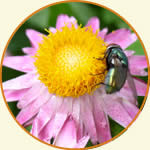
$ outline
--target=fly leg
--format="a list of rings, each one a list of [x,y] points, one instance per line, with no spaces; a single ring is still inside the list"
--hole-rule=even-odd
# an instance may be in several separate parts
[[[104,74],[105,71],[107,71],[107,69],[104,69],[104,71],[100,73],[94,74],[90,73],[90,75],[95,76],[99,75]]]
[[[106,57],[104,54],[104,57],[100,58],[93,57],[94,59],[101,60],[103,61]]]
[[[100,75],[105,73],[103,71],[102,73],[94,74],[90,73],[90,75],[95,76]]]
[[[92,57],[95,59],[100,60],[104,60],[105,57],[101,58]]]
[[[109,52],[110,51],[106,51],[105,55],[103,56],[105,57],[100,58],[92,57],[95,59],[100,60],[104,60],[107,56]]]
[[[102,82],[101,82],[99,83],[98,83],[91,87],[93,88],[90,89],[93,89],[97,86],[101,84],[104,85],[106,84]]]
[[[99,85],[102,84],[103,85],[107,85],[105,83],[101,82],[96,84],[95,83],[94,87]]]

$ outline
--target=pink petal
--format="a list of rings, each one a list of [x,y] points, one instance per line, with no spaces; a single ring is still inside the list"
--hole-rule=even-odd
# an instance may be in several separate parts
[[[91,101],[92,101],[94,106],[93,108],[95,121],[97,132],[98,137],[98,141],[101,143],[111,139],[112,137],[111,138],[111,133],[109,123],[107,116],[104,112],[103,108],[102,107],[103,104],[101,103],[102,99],[101,101],[101,95],[99,94],[95,94],[95,95],[90,98],[92,98]]]
[[[80,107],[81,107],[80,103],[80,99],[78,98],[74,100],[73,99],[72,113],[73,118],[77,121],[75,122],[79,122],[80,120]]]
[[[135,107],[137,106],[133,104],[128,101],[124,100],[123,99],[122,103],[126,110],[129,114],[132,119],[134,119],[134,118],[137,114],[139,111],[138,107]]]
[[[60,133],[57,137],[55,141],[55,145],[68,148],[72,148],[76,145],[77,139],[76,130],[76,126],[74,120],[70,119],[68,119],[64,125]]]
[[[37,50],[36,48],[28,47],[24,47],[26,48],[22,48],[22,51],[26,54],[33,56],[34,56]]]
[[[31,104],[24,108],[20,111],[16,118],[20,124],[24,124],[26,122],[38,113],[40,108],[43,104],[47,102],[51,95],[50,96],[49,92],[45,91],[44,93],[37,98],[37,100],[33,101]]]
[[[37,82],[33,84],[31,88],[27,91],[26,92],[21,98],[17,105],[18,108],[21,109],[25,107],[31,103],[33,101],[38,98],[38,95],[39,97],[41,93],[42,95],[43,90],[47,89],[46,88],[45,85],[44,85],[39,82]]]
[[[27,29],[26,32],[26,34],[30,41],[33,47],[37,50],[38,48],[39,43],[43,40],[42,35],[43,37],[43,34],[32,29]]]
[[[147,88],[147,84],[143,81],[141,79],[135,78],[134,77],[134,81],[136,86],[138,96],[145,96]]]
[[[40,132],[44,132],[42,130],[48,121],[52,119],[53,116],[54,118],[57,108],[58,110],[61,104],[61,102],[60,104],[61,99],[56,97],[57,96],[52,95],[51,98],[48,99],[50,100],[41,107],[39,112],[36,118],[33,123],[32,131],[31,132],[34,136],[38,137]],[[60,121],[59,123],[56,122],[57,118],[56,120],[57,117],[56,116],[53,123],[53,125],[54,123],[53,128],[56,123],[57,126],[60,125]],[[58,128],[55,129],[57,130],[52,129],[54,130],[51,130],[51,132],[58,130]],[[51,135],[53,135],[52,133]]]
[[[107,35],[106,34],[105,41],[105,42],[109,44],[114,43],[119,45],[124,49],[128,47],[130,45],[137,40],[137,38],[136,34],[132,33],[131,32],[130,30],[126,29],[120,29],[116,30],[111,33]]]
[[[82,138],[84,136],[83,129],[83,123],[81,117],[80,113],[81,115],[81,110],[80,106],[81,108],[80,102],[80,98],[75,98],[77,99],[73,100],[72,111],[72,115],[78,127],[78,131],[77,135],[78,139]]]
[[[49,29],[52,33],[56,33],[57,30],[55,29],[57,28],[51,27]]]
[[[68,117],[69,114],[71,114],[72,108],[72,99],[68,98],[64,98],[64,99],[57,97],[57,100],[60,102],[56,104],[60,104],[59,105],[59,106],[57,105],[57,111],[54,117],[55,117],[54,119],[53,132],[53,136],[56,137],[59,133],[65,122]]]
[[[147,88],[147,84],[142,80],[134,77],[133,79],[136,87],[137,95],[140,96],[145,96]],[[121,89],[120,92],[121,92],[123,96],[129,96],[127,97],[132,98],[133,94],[132,95],[132,90],[128,84],[127,81],[124,86],[125,87]]]
[[[81,112],[81,117],[83,118],[81,118],[83,121],[84,127],[85,125],[85,130],[89,132],[88,133],[90,136],[91,141],[94,143],[96,143],[98,141],[97,136],[97,134],[95,122],[93,114],[93,110],[94,111],[92,107],[92,103],[89,97],[90,96],[84,96],[84,98],[83,96],[81,100],[80,98]]]
[[[35,116],[34,116],[29,120],[22,126],[27,127],[30,125],[32,125],[33,121],[35,118]]]
[[[130,56],[131,56],[136,52],[132,50],[124,50],[124,52],[128,58],[129,60]]]
[[[72,26],[73,23],[76,29],[78,26],[76,18],[75,18],[72,16],[71,16],[68,22],[69,23],[68,27],[70,27]]]
[[[67,24],[68,27],[71,27],[73,23],[74,24],[76,28],[77,26],[76,19],[73,17],[69,17],[66,15],[62,14],[58,16],[56,24],[56,29],[61,29],[63,27]]]
[[[117,95],[118,96],[134,104],[135,106],[137,103],[137,99],[135,99],[134,95],[132,94],[134,94],[132,90],[128,87],[128,83],[126,82],[124,87],[118,92],[116,93]]]
[[[54,124],[53,126],[54,121],[53,117],[44,127],[39,134],[38,137],[40,139],[43,141],[48,142],[46,143],[50,143],[50,140],[53,136],[53,128]]]
[[[69,97],[63,98],[58,98],[57,96],[57,99],[60,99],[58,101],[62,101],[58,111],[56,112],[61,113],[70,113],[68,114],[72,113],[72,108],[73,98]],[[60,103],[61,102],[59,102],[59,103]]]
[[[85,146],[87,143],[89,139],[88,135],[87,137],[84,137],[78,141],[77,138],[77,130],[76,125],[73,119],[71,118],[69,118],[64,125],[59,135],[58,135],[54,144],[58,146],[64,147],[67,148],[81,148],[85,147]]]
[[[33,66],[34,59],[29,56],[8,56],[4,58],[3,65],[23,72],[28,72],[33,71],[35,67],[34,68],[34,64]]]
[[[23,96],[28,90],[29,89],[23,89],[19,90],[4,90],[4,95],[5,97],[7,102],[17,101],[21,99]]]
[[[81,138],[75,146],[75,148],[84,148],[88,142],[90,138],[89,136],[85,136]]]
[[[112,98],[111,96],[106,96],[104,100],[104,103],[103,107],[104,107],[107,114],[114,120],[124,127],[127,127],[132,120],[131,116],[129,115],[127,111],[123,106],[121,103],[122,99],[117,98],[117,97],[113,99]]]
[[[104,39],[108,31],[108,28],[105,28],[101,30],[98,34],[98,36],[99,36],[103,39]]]
[[[130,68],[131,74],[136,75],[142,76],[146,76],[148,73],[143,69],[147,68],[147,61],[145,56],[142,56],[134,55],[132,56],[128,59],[129,61]]]
[[[84,127],[82,118],[81,114],[82,112],[81,111],[80,98],[76,98],[73,100],[72,111],[72,117],[74,118],[75,122],[76,123],[78,128],[77,129],[77,139],[81,139],[85,136],[86,136],[88,131],[86,131]]]
[[[94,34],[98,29],[99,31],[100,22],[99,24],[99,19],[96,17],[92,17],[92,18],[88,20],[88,22],[86,26],[87,27],[91,26],[93,30]]]
[[[58,136],[59,132],[60,133],[63,126],[64,125],[66,120],[67,120],[68,114],[58,113],[57,112],[54,119],[53,130],[53,135],[54,137]]]
[[[20,76],[7,81],[3,82],[3,89],[6,90],[6,89],[9,90],[18,90],[31,87],[34,82],[37,82],[37,77],[34,75],[36,74],[30,73],[23,75]]]
[[[38,135],[43,128],[50,119],[51,115],[47,114],[47,112],[42,109],[41,108],[38,114],[34,120],[32,126],[31,134],[37,137],[38,137]]]

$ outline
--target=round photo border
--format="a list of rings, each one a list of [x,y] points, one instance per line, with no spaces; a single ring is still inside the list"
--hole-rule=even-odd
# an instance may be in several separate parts
[[[82,148],[65,148],[67,150],[75,149],[79,150],[80,149],[82,150],[96,148],[108,143],[112,141],[124,133],[133,123],[136,120],[144,106],[148,95],[150,82],[150,69],[148,56],[146,50],[142,41],[140,37],[136,31],[128,21],[123,18],[123,17],[113,10],[112,9],[105,6],[101,4],[94,2],[82,0],[63,0],[65,1],[60,0],[62,1],[52,3],[42,7],[37,10],[33,12],[22,21],[15,29],[8,40],[6,45],[3,51],[3,52],[0,64],[0,85],[3,98],[7,108],[13,118],[20,127],[29,135],[35,139],[46,145],[51,146],[55,148],[64,149],[63,147],[61,147],[50,144],[47,143],[34,136],[23,127],[16,119],[9,107],[4,94],[2,83],[2,66],[5,53],[10,42],[14,35],[23,24],[31,17],[35,14],[44,9],[57,4],[72,2],[78,2],[92,4],[103,8],[111,12],[121,18],[134,32],[138,38],[142,47],[144,51],[145,56],[147,61],[148,69],[148,75],[147,88],[146,93],[144,97],[144,99],[140,108],[138,112],[134,118],[126,128],[124,129],[118,134],[112,138],[111,139],[99,144],[93,146]]]

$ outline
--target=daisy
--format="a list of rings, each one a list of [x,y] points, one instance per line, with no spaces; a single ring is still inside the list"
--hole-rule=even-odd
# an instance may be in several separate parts
[[[32,29],[27,29],[26,34],[31,43],[31,47],[27,47],[23,48],[24,56],[7,56],[4,58],[3,65],[20,71],[25,72],[25,74],[13,79],[3,82],[3,89],[7,102],[18,101],[17,106],[20,110],[20,111],[16,118],[19,123],[25,127],[32,124],[31,134],[43,141],[49,143],[53,139],[52,144],[62,147],[75,148],[81,148],[85,147],[90,138],[93,144],[102,143],[112,138],[109,125],[108,116],[125,128],[129,125],[136,115],[139,110],[137,106],[137,100],[132,95],[132,91],[126,82],[124,86],[120,91],[112,94],[106,94],[104,85],[101,85],[94,87],[97,83],[104,82],[105,76],[107,73],[106,68],[107,68],[105,60],[101,61],[94,59],[94,57],[104,57],[106,50],[106,46],[111,43],[119,44],[124,49],[137,40],[136,35],[127,29],[119,29],[108,34],[107,35],[108,29],[106,28],[99,30],[100,25],[98,17],[94,17],[90,19],[85,27],[79,26],[75,18],[63,14],[57,17],[56,28],[50,27],[48,31],[49,35],[45,35]],[[145,56],[140,56],[134,55],[134,50],[124,50],[129,60],[130,71],[132,75],[144,76],[148,74],[143,69],[148,67]],[[146,91],[147,85],[139,79],[134,78],[138,96],[144,96]],[[95,76],[90,74],[100,74]]]

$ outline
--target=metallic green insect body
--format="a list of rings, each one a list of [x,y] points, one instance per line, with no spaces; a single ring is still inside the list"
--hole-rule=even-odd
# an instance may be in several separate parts
[[[94,86],[96,86],[100,84],[104,84],[105,86],[105,90],[107,94],[111,94],[121,90],[120,89],[124,86],[124,85],[127,79],[128,86],[130,87],[130,88],[132,92],[134,99],[137,99],[137,94],[136,87],[134,83],[134,81],[130,73],[128,62],[128,58],[127,57],[120,46],[115,44],[112,44],[108,45],[106,52],[103,58],[95,58],[98,60],[104,60],[105,57],[106,59],[107,65],[107,69],[108,71],[106,76],[105,79],[104,83],[99,83]]]
[[[112,44],[107,47],[107,50],[105,55],[107,64],[107,66],[108,72],[106,76],[104,84],[105,84],[105,90],[107,94],[110,94],[119,91],[123,86],[127,78],[128,70],[128,60],[125,54],[119,45],[113,44]]]

